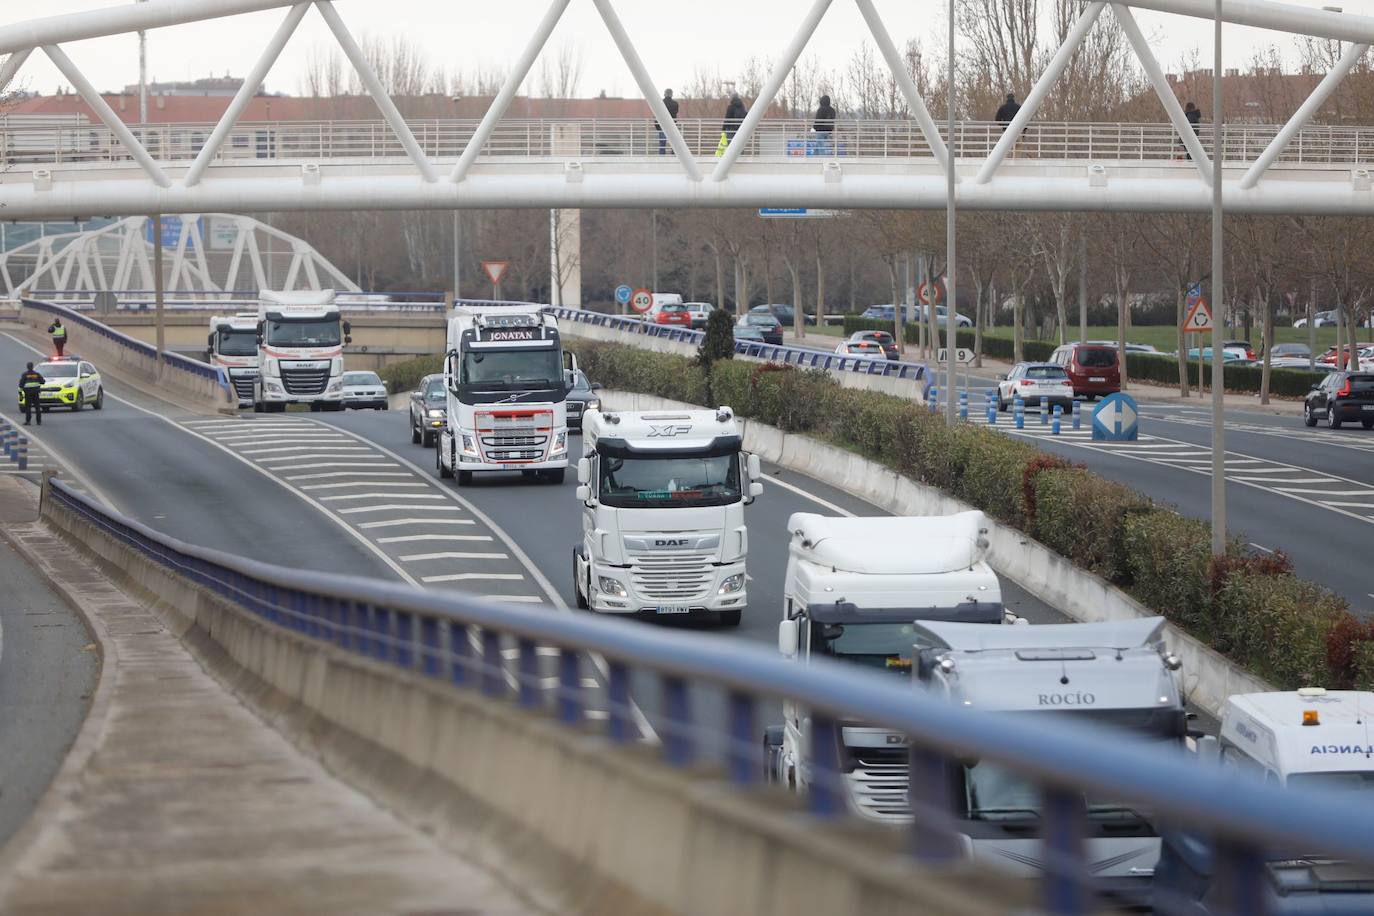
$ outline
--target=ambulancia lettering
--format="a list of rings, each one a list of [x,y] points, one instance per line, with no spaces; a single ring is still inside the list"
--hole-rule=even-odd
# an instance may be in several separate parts
[[[691,429],[691,425],[673,425],[657,426],[651,425],[649,429],[648,438],[668,438],[690,433]]]
[[[1374,745],[1331,745],[1317,745],[1313,746],[1310,753],[1314,755],[1337,754],[1357,754],[1369,756],[1374,756]]]
[[[1038,694],[1039,706],[1081,706],[1094,705],[1096,701],[1095,695],[1089,692],[1073,692],[1069,693]]]

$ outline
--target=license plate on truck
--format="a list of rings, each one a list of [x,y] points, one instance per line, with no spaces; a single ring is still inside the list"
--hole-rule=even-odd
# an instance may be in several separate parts
[[[687,614],[691,612],[689,606],[675,605],[661,605],[656,607],[656,613],[661,615],[676,614]]]

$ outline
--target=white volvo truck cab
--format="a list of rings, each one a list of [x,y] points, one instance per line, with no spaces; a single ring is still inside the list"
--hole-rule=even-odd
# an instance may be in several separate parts
[[[259,352],[257,339],[258,317],[257,312],[245,312],[232,315],[211,317],[207,342],[207,363],[225,370],[240,407],[251,406],[254,402],[254,392],[259,372]]]
[[[713,410],[621,412],[588,411],[583,420],[584,457],[579,460],[577,497],[583,504],[583,535],[574,550],[573,575],[578,606],[603,613],[682,617],[713,617],[726,626],[738,625],[747,602],[746,556],[749,544],[743,509],[763,492],[759,459],[742,451],[742,435],[730,407]]]
[[[349,322],[342,321],[334,290],[281,292],[262,289],[259,295],[258,324],[258,344],[260,367],[254,394],[254,409],[258,412],[282,412],[291,404],[308,404],[311,410],[343,410],[343,346],[351,342]]]
[[[788,521],[790,540],[778,647],[783,655],[802,663],[824,656],[910,679],[917,622],[935,620],[999,625],[1006,619],[998,577],[986,561],[985,516],[976,510],[948,516],[843,518],[796,512]],[[839,758],[847,803],[852,813],[881,822],[909,822],[907,798],[907,753],[903,736],[857,722],[841,722]],[[767,778],[804,793],[810,787],[810,712],[799,703],[783,700],[783,724],[766,730]]]
[[[442,478],[456,477],[458,485],[470,485],[476,472],[515,471],[556,484],[562,483],[569,460],[566,403],[568,388],[566,372],[577,367],[573,354],[563,351],[556,318],[534,303],[485,303],[457,305],[449,322],[444,375],[447,392],[447,425],[436,438],[436,468]]]
[[[1230,696],[1224,705],[1219,736],[1198,739],[1201,762],[1242,770],[1275,785],[1349,791],[1352,810],[1367,812],[1374,795],[1374,692],[1310,688]],[[1336,858],[1315,849],[1267,849],[1265,862],[1264,911],[1272,916],[1353,916],[1374,913],[1374,868]],[[1163,848],[1155,879],[1156,911],[1202,916],[1227,912],[1214,849],[1209,838],[1184,829],[1163,831]]]
[[[1101,729],[1105,736],[1130,734],[1163,747],[1184,748],[1188,720],[1175,673],[1181,664],[1163,645],[1164,619],[1159,617],[1122,621],[991,628],[929,621],[917,625],[916,680],[940,697],[970,710],[1014,712],[1042,722],[1050,737],[1058,720],[1069,719]],[[1048,869],[1042,844],[1043,806],[1040,788],[994,762],[975,760],[949,761],[953,813],[973,861],[1036,878]],[[1160,838],[1149,814],[1117,799],[1084,797],[1086,870],[1093,878],[1094,890],[1113,906],[1148,906],[1155,867],[1160,857]]]

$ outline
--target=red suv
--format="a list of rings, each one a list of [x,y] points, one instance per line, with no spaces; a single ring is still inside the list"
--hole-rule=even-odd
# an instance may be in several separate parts
[[[1069,377],[1075,396],[1097,397],[1120,391],[1120,375],[1118,353],[1114,347],[1095,344],[1074,343],[1059,347],[1052,354],[1049,361],[1063,366]]]

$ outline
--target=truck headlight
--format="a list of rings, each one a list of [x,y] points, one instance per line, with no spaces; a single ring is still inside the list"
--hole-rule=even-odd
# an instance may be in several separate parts
[[[550,452],[551,456],[566,453],[566,448],[567,432],[563,431],[558,434],[554,442],[554,444]]]
[[[269,379],[264,382],[265,390],[276,393],[281,393],[283,389],[281,385],[277,382]]]
[[[340,391],[342,388],[342,377],[338,377],[330,382],[327,389],[329,391]]]
[[[442,409],[428,409],[427,415],[431,418],[443,418],[446,412]]]
[[[721,584],[718,590],[718,595],[725,595],[738,592],[743,589],[745,582],[745,573],[739,573],[727,577]]]
[[[623,598],[627,596],[627,592],[624,586],[615,578],[603,576],[598,576],[598,583],[600,591],[607,595]]]
[[[473,439],[469,434],[461,434],[461,449],[464,454],[474,456],[478,455],[478,451],[476,447]]]

